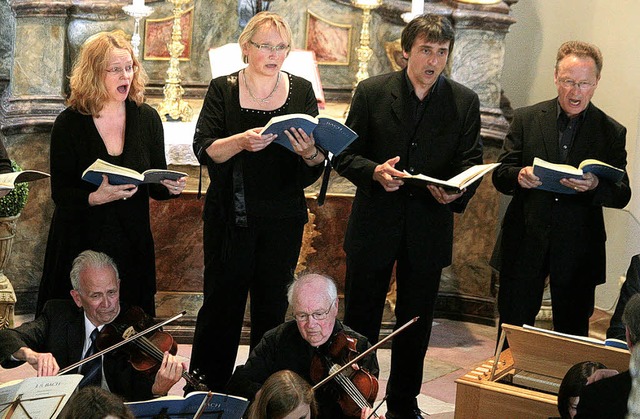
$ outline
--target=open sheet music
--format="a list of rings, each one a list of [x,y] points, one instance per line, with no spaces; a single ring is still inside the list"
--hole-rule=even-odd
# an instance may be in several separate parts
[[[60,376],[40,377],[32,377],[7,383],[0,385],[0,418],[25,419],[31,418],[46,419],[56,418],[83,377],[79,374],[68,374]]]
[[[153,418],[159,415],[164,415],[172,419],[181,418],[192,418],[201,405],[204,399],[208,396],[208,392],[202,391],[195,391],[190,393],[185,397],[171,395],[145,401],[125,403],[138,419]],[[241,419],[249,403],[247,399],[235,396],[216,393],[212,393],[211,397],[203,411],[201,419]]]

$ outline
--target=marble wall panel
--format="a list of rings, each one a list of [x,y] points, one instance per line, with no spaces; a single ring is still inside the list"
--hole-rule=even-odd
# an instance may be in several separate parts
[[[211,78],[208,50],[231,42],[236,42],[240,32],[238,25],[237,0],[195,0],[194,24],[192,36],[192,50],[190,60],[180,62],[180,70],[185,85],[207,85]],[[149,75],[152,82],[163,84],[169,64],[168,60],[145,60],[143,64]],[[149,17],[156,18],[172,16],[171,4],[165,3],[153,3],[154,14]],[[144,30],[143,24],[140,30]]]
[[[8,81],[11,67],[14,38],[14,18],[7,1],[0,1],[0,80],[4,79]]]
[[[35,295],[40,281],[48,232],[51,218],[53,213],[53,204],[50,197],[50,181],[46,179],[30,183],[30,189],[27,204],[17,222],[17,232],[15,237],[11,256],[4,272],[12,283],[18,297],[18,312],[31,312],[35,307]],[[49,134],[41,133],[5,136],[0,135],[11,157],[23,167],[48,172],[49,168]]]
[[[500,80],[504,59],[504,42],[505,34],[491,31],[477,30],[467,30],[457,31],[451,62],[452,63],[451,74],[452,78],[459,81],[463,80],[465,85],[475,91],[478,95],[482,105],[486,107],[499,108],[501,91]]]
[[[47,39],[47,42],[30,42],[29,47],[15,48],[13,71],[11,78],[11,88],[13,96],[59,96],[63,94],[62,88],[63,84],[60,78],[60,74],[64,74],[63,70],[66,33],[58,21],[62,18],[56,17],[23,17],[16,29],[16,39],[31,40]]]

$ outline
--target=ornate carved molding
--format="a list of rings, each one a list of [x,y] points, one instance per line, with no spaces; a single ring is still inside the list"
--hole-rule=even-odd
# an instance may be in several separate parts
[[[72,0],[54,0],[45,2],[37,0],[10,0],[9,4],[13,12],[16,17],[41,17],[45,16],[50,17],[66,17],[69,8],[72,4]]]
[[[21,133],[46,132],[50,130],[53,123],[58,114],[65,108],[63,96],[17,97],[11,95],[8,88],[3,94],[0,100],[0,131],[5,135]]]

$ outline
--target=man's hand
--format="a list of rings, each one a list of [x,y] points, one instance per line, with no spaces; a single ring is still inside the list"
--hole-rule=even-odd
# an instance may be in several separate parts
[[[463,195],[466,189],[463,190],[459,193],[451,194],[447,193],[444,188],[433,185],[427,185],[427,187],[431,193],[434,198],[441,204],[448,204],[454,201]]]
[[[30,365],[37,371],[37,376],[53,376],[57,374],[60,369],[56,360],[51,353],[42,353],[36,352],[27,347],[22,347],[12,355],[16,359],[27,362]]]
[[[374,170],[373,179],[381,184],[385,191],[390,192],[397,191],[404,183],[401,179],[394,179],[394,177],[401,177],[405,174],[395,169],[395,166],[399,161],[401,157],[397,156],[388,160],[384,163],[377,166]]]
[[[154,396],[162,396],[166,395],[173,385],[179,381],[182,376],[183,371],[187,368],[185,365],[177,360],[175,356],[165,352],[160,368],[156,374],[155,380],[151,390]]]
[[[373,409],[369,407],[364,407],[361,412],[361,414],[360,418],[362,419],[366,419],[375,418]],[[385,419],[385,415],[378,415],[377,418],[381,419]]]
[[[599,183],[599,178],[592,173],[585,173],[582,179],[561,179],[560,183],[565,186],[575,190],[577,192],[584,192],[595,189]]]
[[[536,188],[542,184],[540,180],[533,172],[533,166],[526,166],[521,169],[518,174],[518,182],[521,187],[527,189]]]
[[[595,371],[587,378],[587,380],[586,385],[591,384],[604,378],[608,378],[618,374],[619,373],[617,370],[611,369],[599,369]]]

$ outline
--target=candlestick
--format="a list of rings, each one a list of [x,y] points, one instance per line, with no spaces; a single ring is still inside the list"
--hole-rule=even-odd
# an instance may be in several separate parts
[[[172,28],[172,36],[168,48],[170,55],[170,64],[167,73],[166,83],[163,89],[164,95],[164,99],[156,108],[162,120],[166,121],[169,119],[174,121],[181,120],[185,122],[191,121],[193,115],[193,111],[190,105],[182,99],[184,93],[184,89],[181,85],[181,73],[179,67],[179,58],[184,50],[185,46],[182,42],[181,17],[183,13],[183,7],[192,0],[168,0],[174,6],[173,10],[174,20]]]
[[[353,86],[352,94],[359,83],[359,82],[369,77],[368,68],[368,62],[373,54],[373,50],[369,47],[370,41],[370,32],[371,10],[379,7],[383,0],[352,0],[352,4],[363,10],[362,19],[362,26],[360,34],[360,40],[359,45],[356,49],[356,53],[358,58],[358,70],[356,74],[356,80]],[[349,107],[345,110],[344,115],[346,116],[349,111]]]
[[[137,56],[139,56],[139,47],[141,39],[139,31],[140,21],[141,19],[146,17],[153,13],[153,8],[145,5],[143,0],[134,0],[132,5],[127,5],[122,8],[125,13],[130,16],[134,17],[134,29],[131,42],[134,53]]]
[[[423,14],[424,12],[424,0],[412,0],[412,5],[411,12],[414,16]]]

